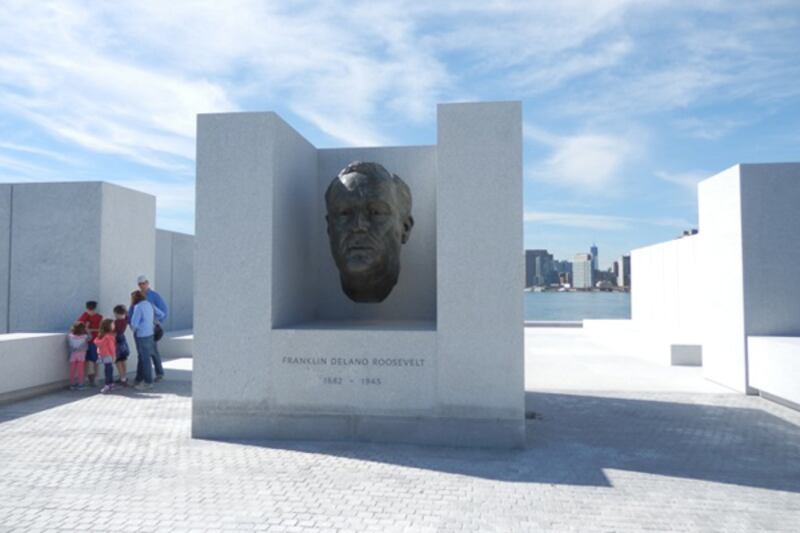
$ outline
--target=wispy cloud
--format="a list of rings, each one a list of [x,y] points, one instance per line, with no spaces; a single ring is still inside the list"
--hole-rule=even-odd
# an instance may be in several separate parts
[[[679,186],[693,193],[696,193],[697,184],[701,181],[713,175],[715,173],[701,170],[691,170],[693,171],[679,172],[670,172],[662,171],[656,172],[656,176],[662,180]]]
[[[109,3],[69,0],[34,2],[11,0],[0,3],[0,164],[4,178],[47,179],[71,169],[87,179],[107,179],[107,164],[122,166],[114,176],[144,174],[131,182],[150,188],[146,180],[172,182],[158,211],[163,220],[192,219],[191,192],[185,189],[194,172],[195,114],[205,112],[278,110],[317,145],[380,145],[419,141],[418,132],[435,130],[435,103],[442,101],[521,99],[529,116],[524,139],[542,155],[538,161],[528,160],[527,174],[543,190],[579,201],[623,191],[634,175],[649,175],[671,164],[659,161],[657,148],[665,123],[699,142],[720,141],[767,107],[787,114],[800,98],[800,65],[795,51],[800,33],[800,12],[791,0],[752,3],[615,0],[553,2],[456,0],[434,2],[392,1],[264,2],[260,0],[205,2],[142,0]],[[560,224],[604,224],[613,232],[632,223],[624,218],[584,219],[560,215]],[[697,176],[664,171],[647,185],[674,182],[689,190]],[[46,134],[58,141],[39,146],[30,140]],[[720,157],[711,162],[693,159],[691,168],[710,168]],[[737,112],[742,103],[761,106],[752,112]],[[77,150],[61,154],[51,149],[53,144]]]
[[[639,147],[627,136],[598,133],[588,133],[569,136],[558,136],[528,124],[524,128],[525,137],[550,147],[552,153],[544,160],[528,169],[529,176],[534,179],[573,190],[578,193],[584,192],[597,193],[611,187],[623,177],[621,172],[627,162],[638,153]]]
[[[76,158],[67,156],[61,153],[50,150],[44,149],[40,147],[0,141],[0,150],[34,155],[43,157],[61,162],[72,164],[76,164],[79,162]]]
[[[679,218],[638,218],[609,215],[602,215],[570,212],[526,211],[524,215],[524,221],[553,226],[594,230],[617,231],[630,230],[642,224],[679,229],[686,229],[694,226],[690,221]]]
[[[746,124],[747,121],[738,119],[722,118],[717,119],[709,117],[701,119],[696,117],[677,119],[675,123],[678,127],[689,135],[694,138],[705,140],[717,140],[725,136]]]

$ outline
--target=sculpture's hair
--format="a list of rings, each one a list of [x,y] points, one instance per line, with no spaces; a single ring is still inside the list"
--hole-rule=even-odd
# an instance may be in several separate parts
[[[410,217],[412,204],[411,192],[407,184],[398,176],[389,172],[386,168],[379,164],[370,162],[353,161],[340,171],[338,175],[333,179],[325,193],[326,205],[330,205],[334,189],[338,186],[350,190],[352,187],[346,177],[347,176],[355,173],[381,180],[388,180],[392,182],[398,194],[398,198],[400,202],[401,218],[404,219]]]

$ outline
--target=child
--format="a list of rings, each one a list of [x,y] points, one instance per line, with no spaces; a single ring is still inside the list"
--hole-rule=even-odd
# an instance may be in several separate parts
[[[107,393],[113,389],[113,367],[116,351],[116,339],[113,333],[114,329],[114,321],[111,319],[106,319],[101,322],[97,338],[93,341],[97,347],[98,359],[104,366],[105,374],[105,386],[101,389],[100,393]]]
[[[70,390],[82,390],[84,387],[83,383],[84,377],[84,366],[86,353],[90,340],[83,323],[75,322],[71,328],[68,337],[70,370],[69,374],[70,384]]]
[[[79,317],[78,321],[84,324],[93,341],[97,338],[100,325],[104,317],[96,312],[97,301],[86,301],[86,311]],[[86,370],[88,377],[90,386],[95,387],[97,352],[96,345],[92,342],[90,342],[87,350],[85,359],[86,363]]]
[[[119,377],[119,383],[123,386],[127,386],[127,373],[126,362],[130,352],[128,344],[125,336],[125,332],[128,324],[127,319],[128,315],[124,305],[116,305],[113,310],[115,316],[114,327],[116,338],[116,364]]]

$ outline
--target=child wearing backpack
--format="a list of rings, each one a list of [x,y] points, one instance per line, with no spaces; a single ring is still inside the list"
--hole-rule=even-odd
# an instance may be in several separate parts
[[[130,350],[125,335],[128,324],[128,318],[127,311],[124,305],[116,305],[113,310],[115,316],[114,325],[114,329],[116,340],[116,365],[119,377],[119,382],[121,386],[128,386],[127,379],[127,359],[130,354]]]

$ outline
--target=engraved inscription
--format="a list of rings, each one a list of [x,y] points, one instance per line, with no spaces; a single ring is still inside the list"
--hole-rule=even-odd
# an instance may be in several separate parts
[[[348,368],[370,369],[370,374],[380,371],[381,373],[390,372],[395,369],[405,368],[410,369],[420,369],[425,367],[425,358],[387,357],[320,357],[284,356],[281,360],[281,364],[299,367],[327,367],[333,371]],[[321,384],[327,386],[379,387],[393,381],[385,375],[379,376],[372,375],[359,377],[353,376],[330,374],[319,377]]]
[[[395,367],[425,367],[425,358],[380,357],[368,358],[364,357],[360,358],[336,357],[331,358],[325,357],[306,357],[284,356],[281,363],[289,365],[309,366],[370,367],[388,368]]]

